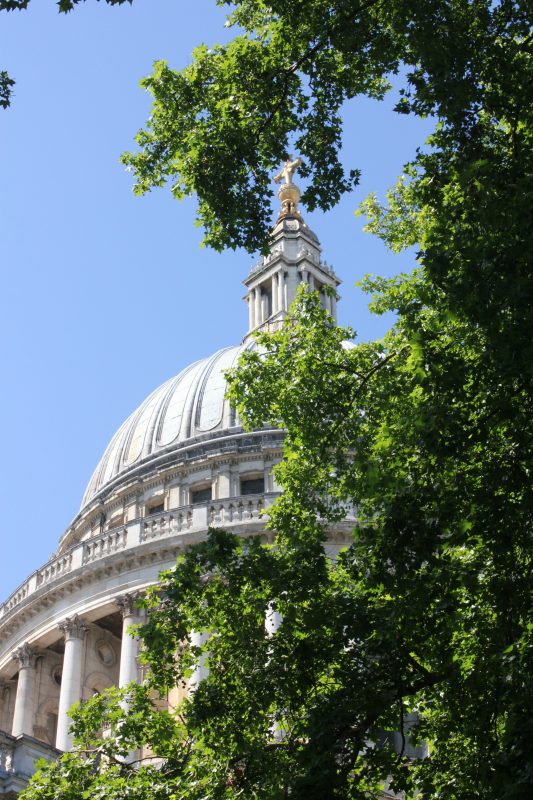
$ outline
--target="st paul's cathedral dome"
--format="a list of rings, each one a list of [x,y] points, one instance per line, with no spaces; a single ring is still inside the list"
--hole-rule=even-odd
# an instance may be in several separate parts
[[[61,538],[53,558],[30,575],[0,607],[0,794],[19,791],[31,773],[36,757],[53,758],[72,746],[67,710],[74,704],[111,685],[123,686],[139,678],[138,643],[129,633],[130,624],[140,621],[134,598],[149,586],[157,583],[160,572],[171,567],[182,549],[202,540],[211,524],[243,535],[271,536],[265,529],[269,507],[280,492],[271,470],[282,456],[283,431],[267,427],[247,433],[226,398],[225,371],[235,365],[241,352],[253,345],[254,330],[273,330],[282,325],[300,282],[319,292],[324,307],[336,318],[336,295],[325,288],[337,289],[340,281],[322,259],[318,237],[306,225],[297,208],[299,193],[291,178],[295,162],[287,164],[279,194],[283,207],[272,232],[270,252],[253,267],[244,281],[250,324],[242,343],[189,365],[154,391],[121,426],[106,449],[87,486],[79,511]],[[349,517],[331,532],[331,547],[341,547],[348,539],[354,521]]]

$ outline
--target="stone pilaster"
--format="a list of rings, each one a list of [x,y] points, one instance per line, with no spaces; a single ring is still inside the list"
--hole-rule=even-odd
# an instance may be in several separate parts
[[[67,618],[58,626],[65,638],[65,649],[63,663],[57,727],[56,747],[61,750],[66,751],[72,748],[72,737],[70,733],[71,720],[67,714],[72,705],[81,700],[83,669],[83,645],[88,625],[76,615],[71,618]]]
[[[26,643],[13,652],[12,656],[18,664],[19,673],[12,728],[12,736],[18,736],[22,734],[33,736],[33,713],[35,682],[35,666],[38,652]]]
[[[231,497],[231,466],[228,462],[219,467],[217,494],[217,499],[223,499]]]

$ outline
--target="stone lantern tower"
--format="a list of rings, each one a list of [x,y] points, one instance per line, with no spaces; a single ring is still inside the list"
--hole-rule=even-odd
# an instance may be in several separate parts
[[[274,179],[277,183],[284,179],[277,193],[281,203],[281,210],[271,234],[271,249],[251,270],[244,283],[247,289],[245,297],[249,312],[249,330],[246,338],[259,329],[275,329],[283,322],[295,297],[298,286],[302,283],[319,292],[323,306],[336,318],[337,288],[341,282],[330,267],[321,259],[321,249],[317,236],[305,223],[298,209],[300,190],[291,178],[302,160],[287,161],[282,171]]]

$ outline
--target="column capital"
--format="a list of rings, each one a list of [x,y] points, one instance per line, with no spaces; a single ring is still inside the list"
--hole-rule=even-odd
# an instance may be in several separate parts
[[[137,600],[141,597],[141,592],[131,592],[115,597],[115,604],[121,611],[123,618],[130,616],[137,616],[140,614],[140,610],[136,605]]]
[[[68,617],[59,624],[58,627],[63,634],[66,641],[73,639],[83,639],[89,627],[76,613],[73,617]]]
[[[18,663],[19,669],[30,668],[34,668],[38,654],[39,653],[26,642],[22,646],[13,651],[12,656]]]

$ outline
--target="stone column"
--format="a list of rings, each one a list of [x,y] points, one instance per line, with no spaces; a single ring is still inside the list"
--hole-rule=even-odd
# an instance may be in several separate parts
[[[261,290],[259,286],[254,289],[255,316],[255,327],[259,327],[263,321],[262,316]]]
[[[0,679],[0,731],[8,732],[8,721],[10,697],[10,687],[4,679]]]
[[[65,645],[58,714],[56,745],[59,750],[67,751],[71,749],[73,743],[70,731],[71,720],[67,713],[73,704],[80,701],[82,690],[82,681],[84,645],[84,641],[88,626],[76,615],[71,618],[67,618],[58,626],[65,638]]]
[[[311,291],[314,291],[315,289],[315,283],[314,276],[310,271],[309,276],[309,284]]]
[[[116,598],[115,602],[122,612],[123,622],[119,678],[119,688],[123,688],[129,683],[133,681],[138,681],[138,669],[139,641],[138,637],[132,636],[128,629],[132,624],[137,624],[141,621],[140,610],[135,606],[135,602],[138,596],[136,593],[127,593]]]
[[[272,315],[276,315],[278,311],[278,307],[279,293],[278,286],[279,274],[274,274],[272,278]]]
[[[265,291],[261,297],[262,321],[265,322],[269,318],[268,307],[268,295]]]
[[[268,635],[271,636],[276,633],[280,626],[282,621],[282,617],[281,612],[276,611],[270,603],[266,611],[265,620],[265,628]]]
[[[332,316],[336,322],[337,316],[337,301],[336,296],[334,296],[330,298],[331,311]]]
[[[298,271],[296,267],[291,267],[288,272],[286,280],[286,309],[288,309],[295,298],[299,282],[299,278]]]
[[[249,331],[253,330],[255,326],[254,319],[254,300],[253,293],[249,292],[247,296],[246,295],[246,300],[248,305],[249,319]]]
[[[196,689],[202,680],[208,676],[209,671],[206,665],[206,655],[204,651],[201,655],[195,669],[192,674],[189,681],[189,691],[192,692]],[[210,633],[193,631],[190,636],[191,646],[198,647],[203,647],[208,640]]]
[[[284,273],[282,269],[278,274],[278,311],[282,311],[285,310],[285,306],[284,297],[285,292],[284,283],[285,285],[284,277]]]
[[[265,616],[265,629],[268,637],[273,636],[279,628],[282,622],[282,614],[274,608],[272,603],[270,603],[267,608]],[[283,728],[279,728],[273,721],[271,728],[271,734],[276,741],[281,741],[285,738],[286,732]]]
[[[33,713],[35,678],[35,668],[37,652],[26,643],[12,653],[19,666],[19,673],[12,728],[12,736],[26,735],[33,736]]]

